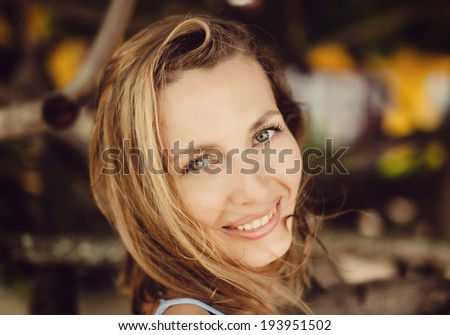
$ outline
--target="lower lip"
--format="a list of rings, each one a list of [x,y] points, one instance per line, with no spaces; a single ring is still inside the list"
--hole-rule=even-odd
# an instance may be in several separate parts
[[[280,201],[276,205],[276,211],[269,221],[265,225],[260,227],[256,229],[248,230],[240,230],[236,228],[229,229],[225,229],[226,233],[238,237],[254,240],[259,239],[271,233],[276,227],[279,222],[280,216]]]

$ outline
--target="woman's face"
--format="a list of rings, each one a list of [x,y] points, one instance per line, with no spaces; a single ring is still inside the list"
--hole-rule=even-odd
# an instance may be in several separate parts
[[[292,219],[284,220],[288,215],[293,214],[301,177],[301,157],[298,145],[286,125],[277,107],[270,84],[260,64],[252,58],[239,55],[210,69],[195,69],[182,72],[177,80],[166,87],[161,96],[161,123],[165,148],[174,149],[171,154],[175,167],[180,173],[176,175],[180,185],[179,193],[193,216],[205,226],[209,238],[222,252],[234,259],[240,260],[252,267],[257,268],[267,265],[283,255],[289,248],[292,241]],[[189,155],[183,149],[198,149],[195,155]]]

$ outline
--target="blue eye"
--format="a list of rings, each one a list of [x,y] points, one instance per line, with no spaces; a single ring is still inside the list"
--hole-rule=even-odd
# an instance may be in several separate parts
[[[266,129],[260,132],[255,136],[255,140],[260,143],[263,143],[267,141],[272,137],[275,132],[275,131],[270,129]]]
[[[194,171],[201,171],[199,170],[203,169],[204,164],[204,160],[202,159],[194,159],[193,161],[188,164],[188,167],[191,172]]]
[[[275,134],[276,133],[282,131],[282,126],[279,124],[276,124],[268,126],[256,133],[252,145],[256,145],[270,141]]]
[[[194,173],[197,174],[207,166],[210,164],[214,164],[220,162],[216,159],[214,159],[209,155],[204,155],[197,157],[189,162],[182,170],[182,174]]]

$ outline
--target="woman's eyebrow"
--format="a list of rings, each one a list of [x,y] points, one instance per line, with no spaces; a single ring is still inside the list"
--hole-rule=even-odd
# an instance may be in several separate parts
[[[276,115],[280,115],[281,114],[279,110],[269,110],[258,118],[251,126],[249,130],[249,133],[253,133],[257,131],[271,118]],[[186,155],[191,154],[199,154],[202,152],[206,151],[207,149],[218,148],[218,144],[213,143],[209,143],[209,144],[198,145],[194,145],[194,147],[187,148],[183,147],[182,152],[182,156],[187,157]]]
[[[249,132],[255,132],[259,130],[272,116],[281,114],[279,110],[269,110],[255,121],[251,127],[250,126]]]

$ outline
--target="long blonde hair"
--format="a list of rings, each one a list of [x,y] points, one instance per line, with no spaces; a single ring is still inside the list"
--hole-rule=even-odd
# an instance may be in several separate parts
[[[123,284],[131,291],[133,313],[152,313],[161,298],[170,292],[171,296],[195,298],[210,304],[228,314],[265,314],[310,311],[302,299],[303,290],[307,281],[307,267],[312,236],[305,219],[301,189],[294,216],[294,242],[284,257],[273,264],[271,274],[261,273],[227,258],[207,240],[204,228],[187,211],[177,192],[176,182],[170,173],[142,173],[142,162],[136,154],[130,160],[120,159],[120,154],[109,149],[121,148],[125,138],[131,148],[151,148],[156,154],[151,157],[153,167],[166,169],[159,123],[159,108],[158,99],[164,86],[176,80],[181,71],[196,68],[210,68],[238,54],[254,57],[263,67],[271,84],[277,104],[291,132],[298,138],[304,133],[300,108],[292,99],[277,61],[272,54],[247,27],[239,23],[201,14],[190,15],[169,17],[152,25],[123,44],[106,67],[100,85],[97,104],[98,108],[90,146],[90,175],[93,194],[98,206],[120,235],[130,256],[125,270]],[[112,154],[116,163],[113,170],[105,170],[105,162],[111,162]]]

